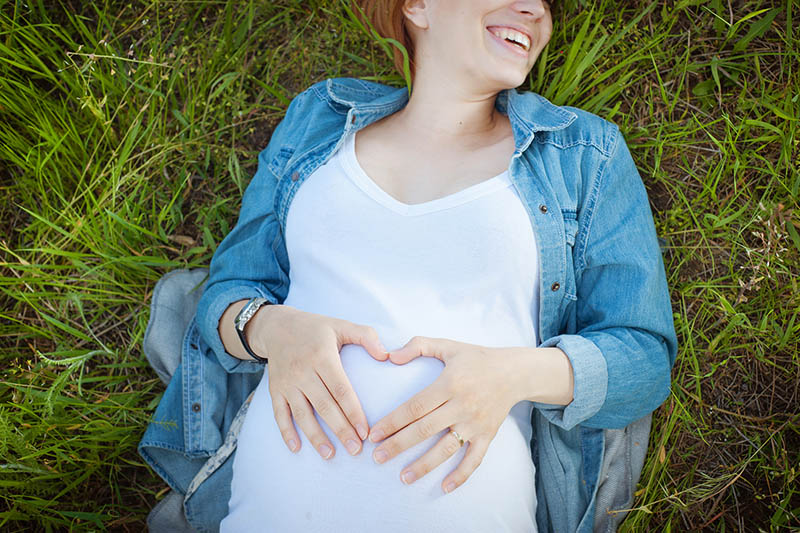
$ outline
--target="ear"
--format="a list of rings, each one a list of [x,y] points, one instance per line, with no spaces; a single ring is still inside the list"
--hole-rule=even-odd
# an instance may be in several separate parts
[[[418,28],[423,29],[427,29],[429,25],[428,16],[428,10],[430,6],[430,0],[405,0],[402,11],[408,21]]]

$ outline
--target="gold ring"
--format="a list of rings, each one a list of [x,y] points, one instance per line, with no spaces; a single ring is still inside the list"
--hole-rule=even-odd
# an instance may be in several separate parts
[[[465,442],[461,437],[455,430],[451,429],[450,434],[451,434],[458,440],[461,447],[463,447],[463,446]]]

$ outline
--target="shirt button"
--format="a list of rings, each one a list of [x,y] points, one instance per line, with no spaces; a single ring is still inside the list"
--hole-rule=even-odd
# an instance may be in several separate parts
[[[292,175],[291,177],[292,181],[297,181],[299,178],[300,177],[299,172],[295,171]]]
[[[560,289],[560,285],[558,282],[554,282],[551,286],[551,290],[554,292],[558,291]]]
[[[539,211],[540,209],[541,213],[546,214],[548,211],[548,209],[546,205],[543,204],[539,206]]]
[[[201,405],[198,403],[196,402],[192,404],[192,411],[196,413],[201,411]]]

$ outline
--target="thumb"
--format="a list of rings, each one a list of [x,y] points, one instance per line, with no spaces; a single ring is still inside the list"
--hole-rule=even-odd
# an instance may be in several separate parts
[[[377,331],[371,326],[357,324],[347,321],[340,332],[341,344],[359,344],[375,359],[379,361],[385,361],[389,358],[389,353],[385,348],[379,338]]]
[[[391,351],[388,358],[395,364],[405,364],[414,359],[421,356],[425,356],[429,351],[431,339],[427,338],[427,337],[415,336],[408,341],[404,346],[398,349]]]

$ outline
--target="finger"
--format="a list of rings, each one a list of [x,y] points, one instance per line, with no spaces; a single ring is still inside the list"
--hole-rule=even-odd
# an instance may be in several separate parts
[[[445,354],[452,350],[452,341],[441,338],[434,338],[419,336],[414,336],[404,346],[396,350],[389,351],[389,359],[396,364],[405,364],[414,359],[421,356],[436,358],[445,363]]]
[[[375,359],[383,362],[388,358],[389,354],[380,340],[377,331],[370,326],[358,324],[343,320],[337,331],[340,344],[359,344]]]
[[[373,452],[373,459],[378,463],[382,463],[391,459],[408,449],[434,436],[450,426],[454,419],[454,414],[449,404],[445,404],[431,412],[426,416],[409,425],[390,438],[381,443]]]
[[[331,395],[338,405],[344,414],[348,422],[355,430],[362,441],[367,438],[369,427],[368,422],[360,401],[339,360],[339,364],[329,365],[324,365],[316,370]]]
[[[345,417],[339,406],[333,398],[319,375],[315,374],[313,381],[305,384],[301,389],[317,413],[334,432],[351,455],[355,455],[361,450],[361,440]]]
[[[293,418],[297,424],[321,456],[326,459],[333,457],[335,451],[333,446],[314,415],[313,409],[307,399],[299,389],[295,389],[288,399]]]
[[[481,463],[488,449],[491,439],[483,438],[478,438],[473,441],[466,443],[468,447],[462,460],[456,469],[443,480],[442,485],[443,490],[447,493],[451,492],[462,485],[471,476]],[[455,438],[451,435],[450,438],[455,441]]]
[[[270,393],[272,397],[272,404],[275,419],[282,436],[289,449],[293,452],[297,452],[300,448],[300,439],[292,422],[292,418],[290,406],[286,400],[282,395]]]
[[[377,442],[393,434],[426,415],[447,401],[448,397],[445,389],[436,382],[434,382],[402,404],[389,414],[374,424],[370,431],[370,438],[371,442]]]
[[[449,431],[442,436],[434,446],[419,459],[401,471],[401,480],[406,484],[410,484],[419,479],[440,465],[459,451],[461,447],[460,441]],[[457,428],[453,428],[458,432],[463,435]]]

